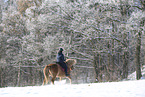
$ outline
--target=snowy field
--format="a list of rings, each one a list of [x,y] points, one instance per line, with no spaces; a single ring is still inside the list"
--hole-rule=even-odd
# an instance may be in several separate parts
[[[25,87],[14,87],[0,88],[0,97],[145,97],[145,80],[134,81],[130,81],[114,82],[100,83],[80,84],[76,84],[68,85],[70,84],[65,84],[65,80],[64,80],[60,82],[56,82],[56,84],[54,85],[37,86]]]

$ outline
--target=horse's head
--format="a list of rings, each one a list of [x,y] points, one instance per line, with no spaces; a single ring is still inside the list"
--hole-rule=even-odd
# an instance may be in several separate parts
[[[75,68],[72,66],[76,64],[76,60],[74,59],[68,59],[66,60],[67,66],[67,67],[72,69],[73,70]]]

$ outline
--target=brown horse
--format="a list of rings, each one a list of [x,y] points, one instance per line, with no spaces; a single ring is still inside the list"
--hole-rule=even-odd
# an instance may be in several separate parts
[[[44,78],[43,85],[48,83],[49,80],[50,82],[50,77],[49,76],[53,77],[52,78],[51,81],[53,85],[54,83],[54,81],[56,77],[59,77],[61,81],[62,76],[63,77],[66,77],[65,73],[61,66],[59,64],[56,63],[52,64],[46,65],[44,69],[43,68]],[[72,69],[74,64],[75,65],[76,64],[76,60],[74,59],[67,59],[66,62],[68,70],[69,77],[68,75],[67,77],[70,81],[70,85],[71,83],[71,79],[70,72]]]

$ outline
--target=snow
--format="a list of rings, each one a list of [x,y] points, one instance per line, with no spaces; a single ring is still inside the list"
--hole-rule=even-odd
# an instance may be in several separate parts
[[[136,78],[136,70],[135,72],[129,75],[127,79],[130,80],[135,80]],[[141,70],[142,75],[141,79],[145,79],[145,65],[144,65]]]
[[[120,82],[116,82],[98,83],[80,84],[75,84],[69,85],[71,84],[65,84],[65,80],[64,80],[60,82],[54,82],[57,84],[53,85],[37,86],[19,87],[14,87],[0,88],[0,97],[44,97],[42,96],[47,97],[90,97],[88,96],[93,97],[145,97],[145,80],[143,79],[144,80],[124,81]]]
[[[129,75],[127,81],[114,82],[98,83],[79,84],[75,84],[69,85],[71,84],[66,84],[66,80],[59,81],[55,81],[55,85],[36,86],[20,87],[12,87],[0,88],[0,97],[44,97],[42,96],[47,97],[90,97],[88,96],[93,97],[145,97],[145,65],[142,69],[142,76],[141,80],[135,80],[136,74],[135,72]]]
[[[4,2],[7,2],[9,0],[4,0]]]

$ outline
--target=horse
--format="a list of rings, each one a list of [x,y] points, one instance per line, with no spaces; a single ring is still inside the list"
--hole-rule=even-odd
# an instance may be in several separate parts
[[[59,77],[61,81],[61,77],[62,78],[66,77],[65,73],[63,68],[57,63],[53,63],[51,64],[46,65],[44,69],[43,68],[44,78],[42,86],[43,85],[44,85],[48,83],[49,81],[50,83],[50,77],[49,76],[53,77],[52,78],[51,81],[54,86],[54,82],[57,76],[58,77]],[[68,69],[67,68],[69,76],[67,76],[67,77],[70,81],[70,85],[71,83],[71,78],[70,73],[73,68],[73,64],[74,66],[76,64],[76,60],[74,59],[68,59],[65,61]]]

